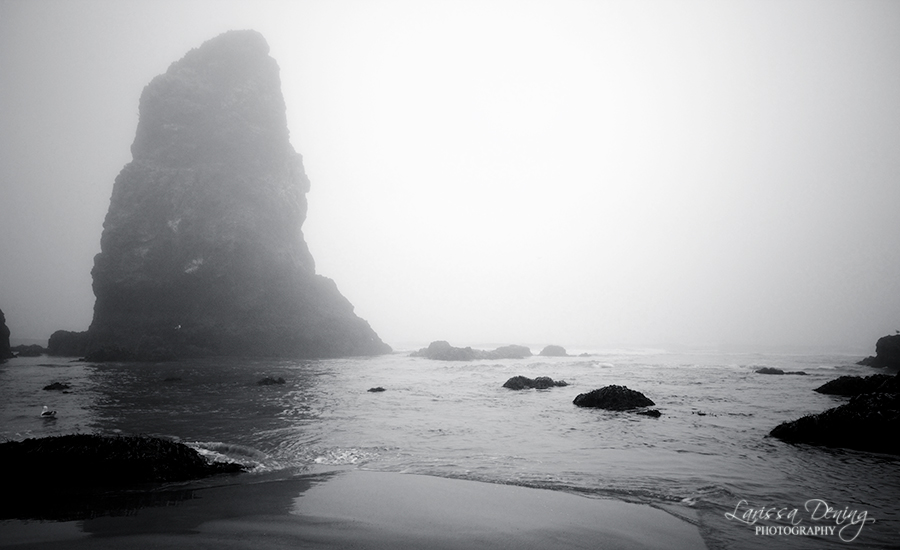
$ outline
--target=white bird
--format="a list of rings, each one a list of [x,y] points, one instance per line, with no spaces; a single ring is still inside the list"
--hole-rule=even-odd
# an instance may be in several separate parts
[[[45,405],[44,407],[43,405],[43,410],[40,415],[41,417],[46,418],[50,418],[55,417],[56,413],[56,410],[51,410]]]

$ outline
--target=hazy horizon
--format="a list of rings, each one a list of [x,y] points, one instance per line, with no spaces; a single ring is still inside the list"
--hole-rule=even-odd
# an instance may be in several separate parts
[[[384,341],[393,346],[447,339],[452,344],[558,344],[577,349],[628,347],[800,348],[873,352],[876,339],[900,330],[900,3],[885,1],[705,2],[459,1],[98,1],[0,0],[0,289],[0,305],[15,340],[46,339],[54,330],[87,330],[94,302],[90,275],[115,177],[129,161],[143,86],[194,47],[230,29],[251,28],[263,33],[280,68],[292,145],[302,155],[311,186],[304,234],[319,273],[331,279]]]

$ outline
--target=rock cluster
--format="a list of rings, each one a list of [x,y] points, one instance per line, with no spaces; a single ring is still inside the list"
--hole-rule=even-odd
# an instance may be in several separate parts
[[[897,377],[895,376],[880,374],[875,374],[867,377],[851,376],[842,376],[826,383],[819,387],[814,389],[817,393],[850,397],[865,393],[891,391],[896,391]]]
[[[254,31],[229,31],[192,50],[147,85],[140,98],[138,128],[131,149],[133,158],[116,178],[92,275],[96,303],[85,345],[88,360],[162,360],[182,357],[219,355],[325,357],[383,354],[391,351],[364,320],[356,316],[349,301],[341,295],[333,281],[315,273],[315,264],[300,229],[306,217],[309,183],[301,158],[290,144],[278,67],[263,36]],[[67,353],[80,349],[77,342]]]
[[[468,347],[463,348],[451,346],[447,341],[434,341],[426,348],[410,353],[410,357],[421,357],[434,360],[451,361],[469,361],[483,359],[495,360],[504,359],[520,359],[532,356],[531,350],[525,346],[515,345],[502,346],[490,351],[478,350]]]
[[[807,375],[807,373],[803,371],[785,371],[781,369],[772,367],[763,367],[754,371],[759,374],[774,375]]]
[[[545,389],[553,387],[563,387],[569,385],[564,381],[554,381],[551,377],[541,376],[533,379],[523,376],[515,376],[507,380],[502,387],[514,390],[533,389]]]

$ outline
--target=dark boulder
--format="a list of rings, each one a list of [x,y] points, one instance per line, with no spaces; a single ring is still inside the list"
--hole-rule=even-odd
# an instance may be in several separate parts
[[[87,354],[88,346],[88,331],[78,332],[59,330],[51,334],[48,342],[47,353],[52,356],[79,357],[83,357]]]
[[[0,309],[0,362],[15,357],[10,348],[10,331],[5,322],[5,316]]]
[[[540,356],[559,357],[564,357],[568,355],[564,347],[556,345],[549,345],[544,347],[539,354]]]
[[[43,390],[48,391],[62,391],[71,389],[70,384],[66,383],[54,382],[44,387],[43,386]]]
[[[860,394],[881,391],[898,391],[895,389],[897,377],[892,375],[876,374],[865,377],[845,375],[830,381],[813,390],[823,394],[851,397]]]
[[[516,376],[507,380],[502,387],[514,390],[533,389],[545,389],[553,387],[561,387],[569,385],[564,381],[555,381],[548,377],[543,376],[533,379],[523,376]]]
[[[385,388],[378,386],[380,387],[374,387],[367,390],[368,392],[377,393],[383,392],[386,391]]]
[[[591,407],[619,411],[627,410],[656,405],[655,403],[640,392],[630,389],[624,386],[615,385],[611,385],[600,389],[596,389],[588,393],[580,394],[574,399],[573,403],[580,407]]]
[[[286,383],[285,379],[281,377],[276,378],[268,377],[263,378],[257,381],[257,385],[282,385]]]
[[[770,436],[791,443],[801,443],[885,453],[900,454],[900,440],[897,436],[900,431],[900,393],[875,392],[860,394],[852,398],[848,403],[817,414],[808,415],[796,420],[780,424],[770,432]]]

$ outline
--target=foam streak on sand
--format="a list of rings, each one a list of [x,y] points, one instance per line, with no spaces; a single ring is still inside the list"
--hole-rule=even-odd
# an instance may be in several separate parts
[[[14,522],[0,523],[0,546],[15,545],[19,548],[66,549],[143,548],[200,548],[231,549],[334,548],[382,549],[423,548],[454,549],[495,548],[536,549],[705,549],[697,527],[650,506],[585,497],[555,491],[407,474],[350,471],[331,476],[310,476],[286,480],[201,489],[179,506],[145,508],[132,515],[85,520],[79,532],[50,532],[46,538],[40,536],[41,524]]]

